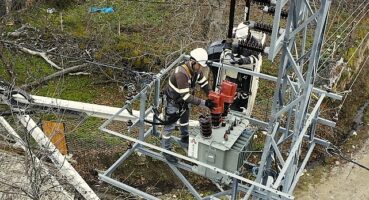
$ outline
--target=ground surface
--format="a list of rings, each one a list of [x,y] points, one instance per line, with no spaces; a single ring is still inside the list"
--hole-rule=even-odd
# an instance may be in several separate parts
[[[327,200],[325,199],[346,200],[348,199],[353,200],[362,200],[369,199],[369,171],[359,167],[351,163],[346,163],[344,164],[339,164],[333,168],[330,172],[325,173],[322,177],[319,183],[313,183],[309,185],[307,191],[297,193],[296,199],[307,200]],[[367,140],[362,149],[357,153],[353,157],[355,161],[365,166],[369,166],[369,140]]]
[[[34,199],[47,200],[51,199],[56,200],[64,200],[69,199],[59,190],[59,187],[51,185],[51,181],[45,181],[41,188],[33,188],[32,187],[29,180],[29,176],[26,175],[25,170],[26,172],[24,161],[25,163],[25,157],[19,155],[6,152],[0,150],[0,200],[10,200],[14,199],[21,200],[29,200]],[[38,198],[33,194],[41,194]],[[39,192],[32,192],[38,189],[39,189]]]

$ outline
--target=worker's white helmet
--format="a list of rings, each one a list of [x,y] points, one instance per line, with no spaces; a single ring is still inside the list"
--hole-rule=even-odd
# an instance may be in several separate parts
[[[202,66],[205,67],[207,66],[206,63],[208,59],[208,54],[206,50],[202,48],[197,48],[193,50],[190,53],[191,58],[192,58]]]

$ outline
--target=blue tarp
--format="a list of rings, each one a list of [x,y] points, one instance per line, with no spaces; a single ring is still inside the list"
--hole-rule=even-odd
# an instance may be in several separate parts
[[[111,7],[102,7],[104,8],[91,7],[89,10],[90,13],[94,13],[98,12],[105,13],[113,13],[114,11],[115,10]]]

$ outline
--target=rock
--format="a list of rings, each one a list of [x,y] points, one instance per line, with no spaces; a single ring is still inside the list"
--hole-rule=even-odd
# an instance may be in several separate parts
[[[341,163],[339,161],[335,161],[335,164],[338,165]]]

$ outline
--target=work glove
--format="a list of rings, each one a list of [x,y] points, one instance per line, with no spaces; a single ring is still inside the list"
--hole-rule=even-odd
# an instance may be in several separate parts
[[[215,108],[216,105],[212,100],[208,99],[205,101],[205,106],[209,108],[211,111],[214,107]]]

